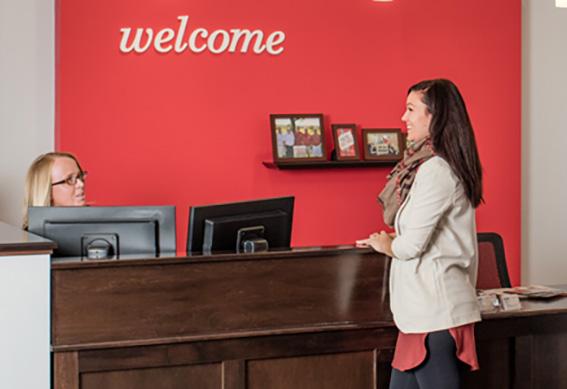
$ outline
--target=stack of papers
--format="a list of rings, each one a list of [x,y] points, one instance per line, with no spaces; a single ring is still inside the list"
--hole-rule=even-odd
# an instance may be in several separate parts
[[[519,299],[549,299],[563,296],[567,296],[567,290],[538,285],[531,285],[527,286],[521,286],[510,288],[505,288],[481,290],[478,291],[478,299],[480,308],[482,313],[492,312],[501,310],[508,311],[521,309],[521,304]]]
[[[488,294],[494,294],[498,295],[505,294],[515,294],[522,298],[552,298],[562,296],[567,296],[567,291],[562,289],[539,285],[530,285],[528,286],[520,286],[509,288],[490,289],[484,290],[479,290],[479,295]]]
[[[562,296],[567,296],[567,291],[560,289],[545,286],[537,285],[531,285],[529,286],[520,286],[512,288],[506,288],[505,293],[509,293],[518,294],[520,298],[552,298]]]

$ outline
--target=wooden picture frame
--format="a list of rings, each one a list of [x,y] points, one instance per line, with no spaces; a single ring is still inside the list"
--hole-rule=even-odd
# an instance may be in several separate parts
[[[345,161],[360,160],[360,151],[358,143],[356,128],[356,124],[332,124],[332,130],[336,160],[341,161]]]
[[[325,138],[325,134],[322,114],[270,114],[273,156],[274,162],[299,163],[322,161],[327,161]]]
[[[388,128],[384,129],[362,129],[363,140],[364,160],[385,161],[389,161],[394,162],[402,159],[405,148],[404,136],[399,128]]]

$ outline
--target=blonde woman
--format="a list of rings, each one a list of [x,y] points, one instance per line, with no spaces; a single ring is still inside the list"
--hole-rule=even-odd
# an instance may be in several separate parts
[[[32,206],[85,206],[85,184],[86,172],[82,170],[79,162],[75,156],[69,153],[63,152],[50,152],[40,156],[33,162],[28,171],[25,184],[23,228],[28,229],[28,208]]]

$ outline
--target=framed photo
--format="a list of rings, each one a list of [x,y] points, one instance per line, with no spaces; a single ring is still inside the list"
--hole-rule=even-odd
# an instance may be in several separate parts
[[[332,124],[332,131],[334,140],[336,159],[339,160],[360,160],[360,155],[356,133],[356,124]]]
[[[362,129],[363,139],[364,159],[367,160],[392,161],[398,161],[402,159],[405,146],[404,143],[404,139],[400,129]]]
[[[275,162],[292,162],[323,161],[327,160],[325,146],[325,142],[323,120],[323,114],[270,114],[272,136],[273,156]]]

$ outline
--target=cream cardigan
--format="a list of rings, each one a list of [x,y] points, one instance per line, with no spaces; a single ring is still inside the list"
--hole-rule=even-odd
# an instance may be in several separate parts
[[[403,333],[423,333],[446,329],[478,321],[480,320],[480,312],[475,290],[477,271],[477,241],[474,209],[464,193],[462,185],[446,161],[435,155],[420,166],[408,195],[398,211],[395,220],[396,237],[392,243],[393,256],[390,274],[390,302],[396,325]]]

